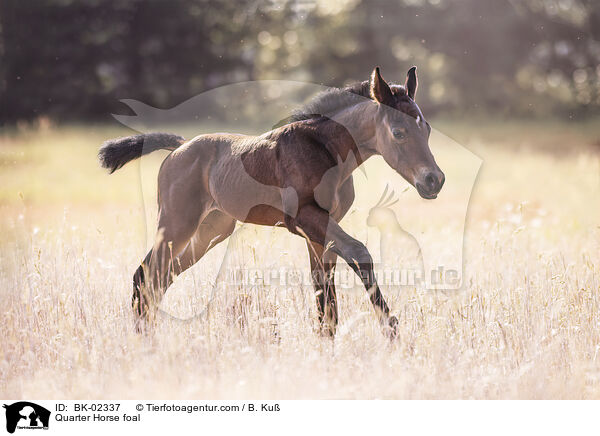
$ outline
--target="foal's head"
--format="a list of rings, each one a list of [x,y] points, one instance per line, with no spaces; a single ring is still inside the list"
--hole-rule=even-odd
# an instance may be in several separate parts
[[[388,85],[381,75],[377,67],[373,72],[370,83],[370,90],[372,98],[378,105],[375,121],[376,151],[383,157],[386,162],[416,188],[421,197],[428,199],[436,198],[444,183],[445,176],[436,163],[429,147],[428,141],[431,129],[414,100],[417,87],[416,67],[412,67],[408,72],[404,87],[396,85]]]

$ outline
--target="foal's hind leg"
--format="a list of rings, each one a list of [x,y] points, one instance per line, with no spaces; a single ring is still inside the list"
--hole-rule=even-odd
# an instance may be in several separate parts
[[[157,305],[168,287],[172,284],[174,277],[180,274],[193,265],[211,248],[231,235],[235,227],[236,220],[221,212],[216,210],[209,214],[197,227],[192,237],[188,239],[184,249],[179,256],[169,256],[167,270],[164,275],[157,271],[158,277],[162,277],[163,282],[153,284],[155,292],[149,295],[149,290],[145,290],[145,273],[150,270],[151,261],[154,249],[149,252],[144,261],[134,276],[134,285],[133,306],[138,317],[147,317],[151,307]]]
[[[174,262],[175,275],[179,275],[193,265],[205,255],[210,249],[230,236],[235,228],[236,220],[228,215],[218,210],[214,210],[200,223],[194,235],[182,254]]]
[[[134,289],[132,303],[136,315],[141,319],[148,319],[153,313],[155,308],[162,298],[168,286],[172,283],[174,270],[174,261],[184,250],[195,232],[202,214],[202,209],[197,205],[191,205],[186,210],[182,210],[175,214],[175,209],[162,208],[159,212],[159,219],[157,235],[154,245],[134,275]]]
[[[313,242],[307,241],[307,246],[310,260],[312,281],[315,289],[317,304],[317,310],[320,330],[323,335],[331,336],[335,335],[338,319],[337,301],[334,278],[337,255],[330,250],[324,250],[323,246]]]

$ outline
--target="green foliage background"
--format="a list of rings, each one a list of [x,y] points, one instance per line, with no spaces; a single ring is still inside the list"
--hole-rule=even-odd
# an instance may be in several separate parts
[[[537,116],[584,117],[600,108],[600,2],[591,0],[361,0],[249,0],[227,1],[203,0],[1,0],[0,5],[0,120],[4,124],[46,116],[58,121],[108,119],[111,113],[128,113],[117,100],[130,97],[161,108],[169,108],[205,90],[233,82],[264,79],[299,80],[338,86],[367,78],[374,65],[380,65],[387,80],[402,82],[409,66],[418,65],[420,81],[419,103],[427,114],[443,113],[464,116],[484,111],[503,116]]]

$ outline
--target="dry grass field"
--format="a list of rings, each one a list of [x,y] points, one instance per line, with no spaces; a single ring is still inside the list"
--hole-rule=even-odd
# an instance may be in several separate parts
[[[481,156],[483,163],[471,197],[464,234],[464,286],[460,291],[420,291],[387,287],[383,290],[400,322],[400,339],[392,345],[383,336],[364,292],[339,289],[340,327],[335,341],[316,335],[316,311],[312,291],[301,286],[278,288],[258,285],[232,286],[217,291],[206,315],[184,322],[163,315],[148,335],[135,334],[130,304],[132,274],[148,248],[145,205],[153,205],[154,176],[162,155],[152,156],[148,164],[132,163],[110,177],[97,166],[96,150],[105,139],[131,133],[118,127],[94,126],[53,127],[43,123],[0,135],[0,398],[277,398],[494,399],[521,398],[600,398],[600,120],[581,122],[441,122],[431,124]],[[162,305],[165,312],[186,317],[205,305],[218,274],[224,243],[178,279]],[[246,266],[254,262],[272,266],[292,261],[309,270],[303,240],[279,230],[249,229],[248,259],[232,259]],[[366,234],[351,212],[343,226],[360,236]],[[357,176],[357,189],[367,189],[369,181]]]

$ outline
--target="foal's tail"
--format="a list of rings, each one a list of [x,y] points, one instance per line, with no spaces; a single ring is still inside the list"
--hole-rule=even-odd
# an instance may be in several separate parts
[[[111,173],[124,166],[128,162],[150,153],[159,149],[174,150],[186,141],[184,138],[177,135],[165,133],[149,133],[114,139],[104,142],[99,151],[98,156],[101,166],[108,169]]]

